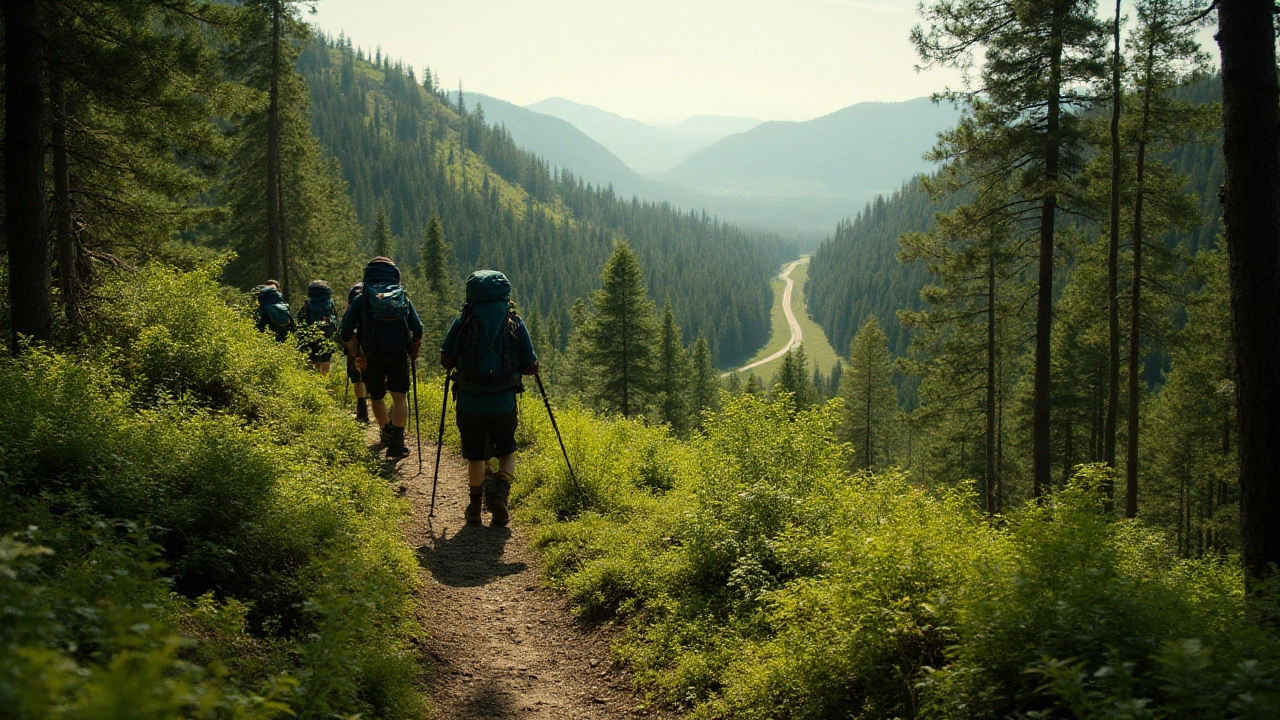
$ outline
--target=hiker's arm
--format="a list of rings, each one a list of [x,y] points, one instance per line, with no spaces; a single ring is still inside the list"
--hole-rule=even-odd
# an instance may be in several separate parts
[[[445,335],[440,348],[440,363],[446,370],[453,369],[456,365],[456,340],[460,324],[460,318],[455,318]]]
[[[517,333],[519,344],[519,359],[521,367],[520,371],[522,375],[536,375],[539,371],[539,364],[528,330],[521,319],[518,324]]]

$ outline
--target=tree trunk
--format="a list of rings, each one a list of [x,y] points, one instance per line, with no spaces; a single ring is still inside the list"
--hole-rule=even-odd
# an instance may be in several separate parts
[[[1274,365],[1280,354],[1280,304],[1280,256],[1280,87],[1277,83],[1272,3],[1255,0],[1220,0],[1218,39],[1222,60],[1225,181],[1221,194],[1229,263],[1231,321],[1235,360],[1242,543],[1246,578],[1260,578],[1271,564],[1280,563],[1280,376]]]
[[[53,318],[45,194],[44,73],[40,0],[4,0],[5,92],[5,191],[11,323],[11,351],[17,355],[19,335],[40,341],[51,339]]]
[[[1143,242],[1142,237],[1143,219],[1144,169],[1146,142],[1140,139],[1138,144],[1135,189],[1136,194],[1132,235],[1133,251],[1128,370],[1128,397],[1126,483],[1126,498],[1125,517],[1136,518],[1137,510],[1139,458],[1139,411],[1141,396],[1140,358],[1141,344],[1141,305]]]
[[[50,97],[51,112],[51,149],[55,190],[54,201],[55,230],[58,253],[59,281],[65,315],[71,332],[77,333],[81,324],[82,283],[77,271],[79,255],[75,230],[68,147],[68,108],[63,79],[58,72],[51,75]]]
[[[1055,17],[1051,40],[1049,87],[1047,89],[1047,115],[1044,162],[1044,177],[1047,189],[1043,197],[1039,233],[1039,249],[1033,403],[1033,467],[1032,490],[1033,497],[1038,499],[1049,486],[1051,469],[1050,403],[1051,369],[1050,365],[1053,280],[1056,201],[1056,185],[1059,169],[1059,126],[1062,46]]]
[[[1103,436],[1103,458],[1108,468],[1116,468],[1116,437],[1118,424],[1120,349],[1121,345],[1118,288],[1118,261],[1119,257],[1121,156],[1120,132],[1123,92],[1121,80],[1120,0],[1116,1],[1113,29],[1114,51],[1112,73],[1112,109],[1110,129],[1111,141],[1111,181],[1109,205],[1108,292],[1108,391]],[[1114,495],[1114,476],[1108,473],[1105,486],[1106,496],[1105,511],[1109,514],[1113,511]]]
[[[281,127],[279,101],[279,90],[281,69],[281,17],[283,9],[279,0],[274,0],[271,6],[271,47],[269,92],[267,118],[266,196],[267,209],[267,278],[285,280],[281,277],[283,269],[279,188],[280,171],[280,143]]]
[[[995,336],[996,275],[995,262],[995,241],[993,236],[988,249],[987,276],[987,337],[985,419],[986,442],[984,504],[987,515],[994,515],[996,511],[996,497],[995,493],[996,473],[996,359]]]

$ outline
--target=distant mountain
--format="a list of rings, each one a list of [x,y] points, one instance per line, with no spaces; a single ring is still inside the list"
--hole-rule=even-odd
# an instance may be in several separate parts
[[[745,132],[761,124],[759,120],[751,118],[715,115],[697,115],[689,117],[677,124],[663,127],[673,132],[693,136],[713,137],[719,139],[734,134]]]
[[[488,125],[504,125],[517,145],[541,157],[551,166],[570,170],[574,175],[593,185],[600,186],[612,185],[616,193],[626,199],[634,196],[653,201],[668,201],[679,206],[702,209],[704,201],[694,198],[684,189],[640,175],[604,146],[567,121],[551,115],[540,113],[488,95],[467,92],[463,96],[469,110],[481,109]],[[457,91],[448,93],[449,100],[456,105]]]
[[[801,199],[809,202],[832,200],[842,203],[844,213],[828,220],[829,225],[877,195],[893,193],[905,179],[930,169],[922,155],[935,143],[937,132],[955,125],[959,114],[951,106],[933,104],[927,97],[899,103],[859,103],[819,118],[803,122],[766,122],[748,131],[725,138],[699,151],[662,177],[703,193],[736,198]]]
[[[670,169],[698,150],[714,143],[735,129],[759,122],[743,118],[727,118],[719,116],[695,116],[674,127],[656,127],[591,106],[556,97],[528,105],[527,109],[567,121],[614,153],[633,169],[642,174],[658,174]]]

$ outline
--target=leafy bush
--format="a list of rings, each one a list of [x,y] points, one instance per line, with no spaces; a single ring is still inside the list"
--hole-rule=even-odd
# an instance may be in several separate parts
[[[76,354],[32,350],[16,360],[0,360],[0,528],[0,604],[20,608],[17,623],[0,630],[0,706],[23,708],[19,717],[173,717],[271,717],[286,712],[311,718],[364,713],[384,717],[417,717],[420,711],[412,653],[411,593],[418,569],[398,530],[405,506],[377,474],[360,432],[333,403],[327,382],[307,370],[297,351],[255,331],[249,320],[226,305],[209,269],[182,273],[154,266],[122,279],[94,322],[87,348]]]
[[[702,435],[685,444],[658,430],[569,408],[558,416],[580,484],[570,482],[549,424],[541,414],[525,414],[522,433],[534,448],[523,456],[515,490],[524,518],[536,521],[547,582],[565,591],[583,617],[618,620],[627,627],[615,649],[657,701],[691,710],[693,718],[1274,717],[1280,700],[1280,644],[1272,626],[1258,621],[1274,609],[1250,606],[1236,561],[1178,559],[1165,535],[1134,521],[1116,522],[1101,515],[1100,469],[1085,467],[1070,486],[1043,502],[995,519],[984,518],[970,484],[930,489],[895,471],[848,476],[846,447],[833,440],[834,404],[793,414],[790,402],[743,396],[730,398]]]

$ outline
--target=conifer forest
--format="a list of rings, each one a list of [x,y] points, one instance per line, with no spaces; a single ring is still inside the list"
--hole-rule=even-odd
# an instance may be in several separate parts
[[[321,22],[327,0],[3,0],[0,326],[9,347],[0,359],[0,718],[664,718],[770,720],[1027,718],[1280,719],[1280,73],[1275,6],[1255,0],[923,0],[903,36],[920,71],[954,78],[933,97],[957,112],[923,158],[929,171],[882,177],[883,194],[848,199],[847,216],[818,237],[736,218],[712,191],[647,178],[670,197],[627,195],[533,147],[529,127],[550,127],[584,153],[622,153],[589,124],[501,106],[510,122],[487,119],[485,105],[426,66]],[[479,470],[466,408],[473,351],[519,383],[512,455],[490,427]],[[374,384],[366,351],[391,288],[363,273],[373,257],[398,267],[408,394]],[[797,173],[804,145],[780,143],[759,154],[790,163],[769,181],[726,174],[722,194],[740,204],[796,187],[831,202]],[[466,278],[477,269],[499,269],[511,283],[509,334],[468,334],[479,313]],[[777,121],[723,133],[742,148],[806,123]],[[510,528],[493,508],[498,481],[509,484]],[[537,362],[509,348],[527,332]],[[574,50],[559,37],[545,39],[546,53]],[[758,200],[754,219],[790,195]],[[470,654],[496,636],[492,658]]]

